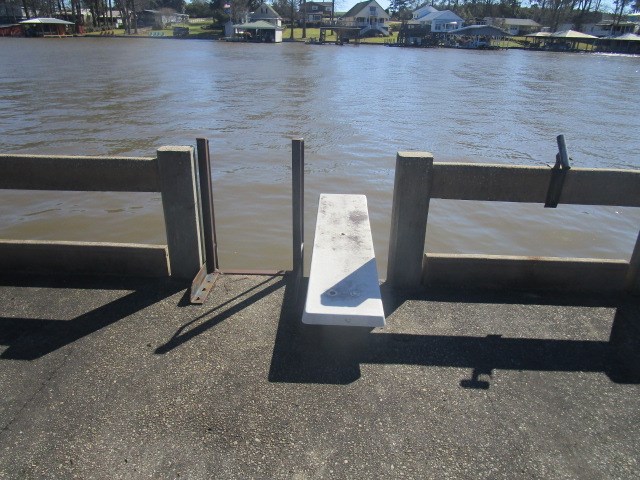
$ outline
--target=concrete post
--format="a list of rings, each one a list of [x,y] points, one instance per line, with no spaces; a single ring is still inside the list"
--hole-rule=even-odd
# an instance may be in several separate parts
[[[196,170],[194,152],[193,147],[167,146],[157,150],[159,181],[164,213],[171,277],[192,280],[198,272],[203,263],[201,236],[201,222],[199,209]]]
[[[426,229],[431,189],[433,177],[433,154],[426,152],[398,152],[396,162],[387,272],[387,282],[398,288],[418,288],[421,282]]]

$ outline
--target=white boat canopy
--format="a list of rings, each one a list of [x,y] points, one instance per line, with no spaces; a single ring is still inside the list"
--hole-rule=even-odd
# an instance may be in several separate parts
[[[48,24],[59,25],[73,25],[75,23],[59,19],[51,18],[35,18],[19,22],[21,24],[39,24],[44,25]]]

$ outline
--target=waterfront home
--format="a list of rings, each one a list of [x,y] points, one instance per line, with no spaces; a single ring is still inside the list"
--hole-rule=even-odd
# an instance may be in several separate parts
[[[124,18],[122,12],[114,9],[103,12],[95,16],[91,9],[85,8],[80,9],[80,15],[81,19],[77,19],[76,15],[71,12],[64,15],[59,15],[59,17],[69,21],[74,21],[78,20],[81,24],[88,26],[100,27],[121,28],[124,23]]]
[[[590,27],[589,30],[583,29],[584,32],[598,37],[614,37],[632,33],[630,34],[637,33],[640,27],[637,23],[629,21],[621,21],[617,22],[613,20],[604,20]]]
[[[542,25],[531,19],[508,18],[486,17],[484,19],[484,24],[497,27],[507,32],[512,35],[528,35],[541,31]]]
[[[178,13],[169,9],[155,10],[147,9],[137,14],[138,26],[161,28],[165,28],[175,23],[188,23],[189,19],[189,15]]]
[[[301,5],[301,14],[306,21],[307,25],[316,25],[329,24],[333,16],[333,6],[332,2],[315,2],[306,2]]]
[[[225,37],[231,41],[244,41],[274,43],[282,43],[282,17],[277,13],[273,7],[263,2],[253,13],[252,11],[244,23],[236,24],[229,22],[225,25]]]
[[[443,11],[437,11],[428,13],[422,17],[414,18],[413,22],[417,22],[421,25],[428,28],[431,33],[445,33],[464,27],[464,20],[452,11],[448,10]]]
[[[570,29],[578,31],[598,37],[615,37],[630,33],[640,33],[640,23],[633,20],[634,15],[629,15],[627,20],[616,21],[614,18],[605,18],[597,23],[585,23],[579,26],[572,23],[566,23],[558,25],[558,31],[568,30]]]
[[[405,46],[435,46],[442,35],[436,35],[458,30],[464,26],[464,20],[452,11],[448,10],[440,11],[429,5],[425,5],[413,11],[412,14],[413,18],[407,22],[403,23],[398,36],[398,43]]]
[[[276,27],[282,27],[282,18],[274,8],[270,5],[266,3],[262,3],[255,11],[250,13],[249,18],[249,22],[265,21],[271,24]]]
[[[390,19],[389,14],[374,0],[359,2],[351,8],[339,21],[340,25],[360,28],[359,36],[372,36],[378,34],[388,36],[389,32],[387,23]]]
[[[416,8],[412,13],[412,18],[415,20],[422,18],[431,13],[434,13],[439,11],[434,7],[429,4],[425,4],[420,7]]]

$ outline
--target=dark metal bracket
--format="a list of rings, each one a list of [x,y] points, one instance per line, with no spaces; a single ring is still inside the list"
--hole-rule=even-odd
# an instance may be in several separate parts
[[[551,176],[544,206],[546,208],[556,208],[559,202],[563,187],[567,171],[571,168],[565,142],[564,135],[560,135],[556,137],[559,151],[556,155],[556,161],[551,170]]]
[[[219,269],[212,190],[212,183],[211,164],[209,152],[209,143],[207,139],[197,138],[197,157],[202,216],[204,249],[206,261],[192,282],[190,300],[191,304],[201,304],[205,302],[215,283],[220,273]]]

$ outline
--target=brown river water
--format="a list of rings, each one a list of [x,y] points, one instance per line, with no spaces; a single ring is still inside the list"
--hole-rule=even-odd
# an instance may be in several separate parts
[[[367,195],[380,276],[385,277],[395,157],[397,150],[433,151],[436,160],[534,165],[552,164],[557,150],[555,136],[564,133],[573,167],[640,168],[640,57],[517,51],[473,51],[442,49],[402,49],[373,46],[311,46],[300,44],[264,45],[154,39],[0,39],[0,153],[151,156],[162,145],[194,145],[197,137],[209,138],[213,161],[213,182],[222,268],[287,268],[291,267],[290,137],[304,136],[306,149],[306,242],[311,245],[319,193],[361,193]],[[439,253],[470,253],[629,259],[640,225],[640,209],[560,205],[555,211],[535,205],[432,200],[426,250]],[[0,238],[164,243],[163,220],[159,194],[139,194],[0,191]]]

